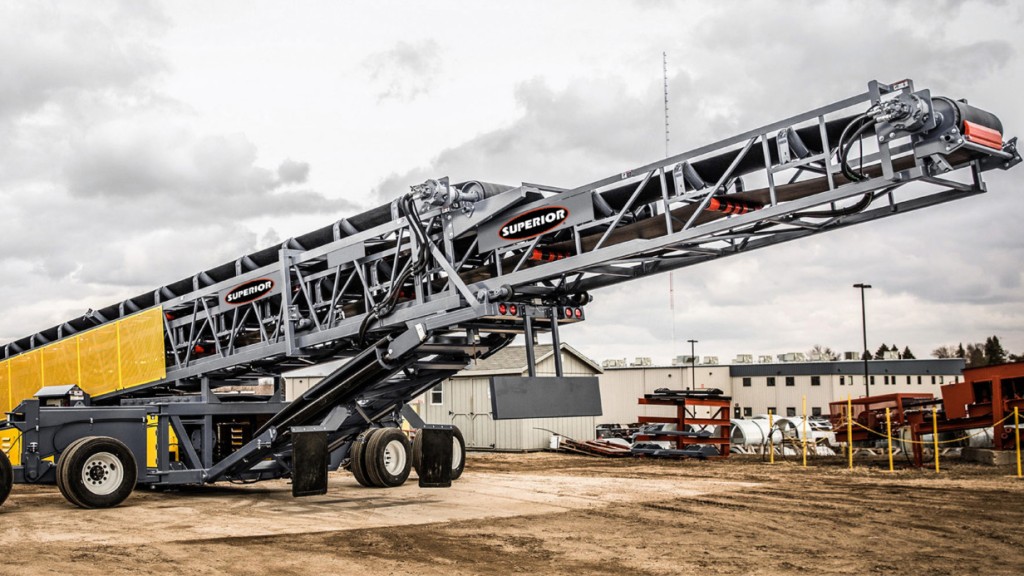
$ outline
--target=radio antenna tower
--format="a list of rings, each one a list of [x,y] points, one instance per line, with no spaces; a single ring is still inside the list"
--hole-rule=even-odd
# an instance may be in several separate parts
[[[663,64],[664,112],[665,158],[669,157],[669,108],[668,89],[667,66],[667,53],[663,51]],[[674,282],[674,272],[670,271],[668,275],[669,277],[669,298],[671,330],[671,352],[673,361],[676,354],[676,336],[675,313]]]
[[[664,119],[665,141],[665,157],[669,157],[669,118],[667,66],[667,53],[663,51],[663,70],[664,92]]]

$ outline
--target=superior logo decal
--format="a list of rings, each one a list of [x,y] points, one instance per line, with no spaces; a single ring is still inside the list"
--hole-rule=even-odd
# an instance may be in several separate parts
[[[561,225],[570,216],[567,208],[560,206],[549,206],[534,209],[514,217],[504,224],[499,230],[498,236],[504,240],[521,240],[531,238],[545,233]]]
[[[248,281],[233,288],[224,296],[224,300],[227,304],[238,305],[254,301],[270,293],[274,286],[273,279],[264,278]]]

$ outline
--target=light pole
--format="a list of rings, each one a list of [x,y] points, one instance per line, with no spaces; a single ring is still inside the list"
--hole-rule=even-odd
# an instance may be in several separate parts
[[[871,396],[869,385],[869,370],[868,365],[869,353],[867,348],[866,327],[865,290],[873,287],[870,284],[858,283],[853,285],[854,288],[859,288],[861,293],[862,313],[862,324],[863,346],[862,356],[864,364],[864,381],[866,397]]]
[[[695,344],[699,341],[694,339],[689,339],[688,341],[691,345],[691,389],[696,391],[695,382]]]

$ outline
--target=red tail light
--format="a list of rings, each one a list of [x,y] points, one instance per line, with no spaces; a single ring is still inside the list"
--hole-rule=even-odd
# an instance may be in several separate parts
[[[582,317],[582,309],[578,308],[577,308],[574,310],[574,314],[577,319],[583,318]]]
[[[572,308],[568,307],[566,307],[564,311],[564,317],[567,318],[571,318],[573,314],[573,312]]]
[[[512,303],[509,307],[509,311],[511,315],[517,315],[518,309],[516,305]]]
[[[508,310],[508,306],[504,303],[500,303],[498,309],[499,313],[503,315],[507,314]]]
[[[198,354],[202,354],[205,353],[205,349],[202,345],[196,344],[193,349],[194,353]]]

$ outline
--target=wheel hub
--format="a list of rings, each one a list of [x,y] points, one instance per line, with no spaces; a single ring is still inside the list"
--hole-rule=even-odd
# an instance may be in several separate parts
[[[90,468],[88,472],[90,480],[94,483],[99,482],[106,478],[109,474],[107,470],[103,464],[97,463],[92,463]]]
[[[383,462],[385,470],[392,475],[398,475],[402,473],[406,463],[406,454],[405,449],[401,442],[394,440],[387,444],[383,452]]]
[[[84,486],[91,492],[98,495],[105,495],[114,492],[121,484],[124,478],[124,472],[119,459],[115,455],[108,452],[101,452],[91,456],[81,470],[81,475]]]

